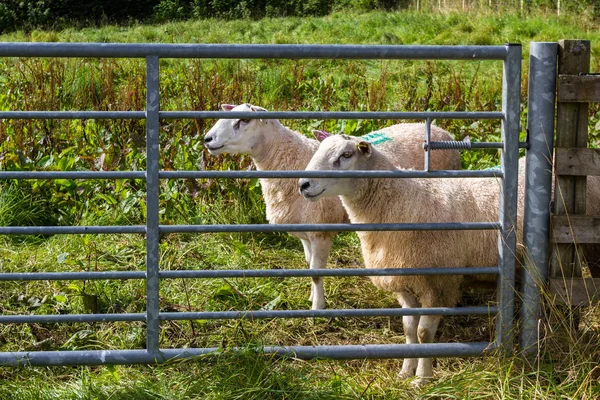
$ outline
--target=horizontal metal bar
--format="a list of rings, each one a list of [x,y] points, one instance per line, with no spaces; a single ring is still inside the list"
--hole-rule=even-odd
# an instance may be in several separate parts
[[[11,235],[38,235],[69,234],[115,234],[138,233],[145,233],[145,226],[30,226],[20,226],[18,227],[0,227],[0,234]]]
[[[307,310],[275,310],[241,311],[191,312],[168,312],[159,314],[160,320],[195,320],[218,319],[257,319],[280,318],[357,317],[382,316],[429,315],[485,315],[497,313],[497,307],[455,307],[453,308],[433,308],[351,309]],[[0,315],[0,324],[19,323],[61,323],[94,322],[139,321],[146,321],[146,313],[123,313],[121,314],[70,314],[58,315],[54,314],[46,315]]]
[[[347,171],[308,171],[298,170],[276,171],[219,171],[215,170],[205,171],[161,171],[158,176],[162,179],[211,179],[222,178],[226,179],[235,178],[289,178],[293,179],[302,178],[413,178],[476,178],[480,177],[495,178],[502,178],[503,174],[499,168],[485,170],[439,170],[431,171],[405,170],[367,170],[361,171],[357,170]]]
[[[476,111],[466,112],[384,112],[377,111],[369,112],[347,111],[301,111],[297,112],[287,111],[269,111],[265,112],[237,111],[162,111],[159,118],[166,119],[320,119],[382,119],[386,120],[395,119],[406,119],[423,120],[428,118],[437,119],[496,119],[501,120],[504,116],[502,112],[480,112]]]
[[[89,322],[94,322],[141,321],[146,321],[146,313],[121,313],[119,314],[65,314],[58,315],[54,314],[48,315],[0,315],[0,324],[29,323],[66,323]]]
[[[487,170],[461,170],[453,171],[449,170],[425,171],[404,170],[390,171],[262,171],[161,171],[159,175],[161,179],[194,179],[217,178],[285,178],[294,179],[302,177],[319,177],[352,178],[356,177],[389,178],[452,178],[456,177],[463,178],[489,177],[498,178],[502,177],[502,171],[498,168]],[[0,171],[0,179],[145,179],[146,175],[145,171]]]
[[[394,317],[412,315],[488,315],[497,313],[497,307],[489,306],[491,307],[464,307],[414,308],[389,308],[367,309],[337,309],[315,310],[270,310],[248,311],[226,311],[204,312],[164,312],[159,314],[160,320],[190,320],[235,319],[260,319],[283,318],[309,318],[358,317],[371,317],[375,316]]]
[[[257,354],[279,357],[290,357],[300,359],[314,359],[321,358],[350,360],[351,359],[380,359],[403,358],[436,357],[454,357],[477,356],[494,351],[495,347],[492,343],[482,342],[470,343],[445,343],[409,344],[349,345],[307,346],[291,346],[287,347],[269,346],[257,350]],[[222,354],[223,348],[187,348],[185,349],[162,349],[155,353],[150,353],[145,350],[93,350],[59,351],[11,352],[0,352],[0,366],[27,366],[88,365],[141,364],[151,364],[162,363],[205,356]],[[227,353],[232,351],[249,350],[246,348],[227,349]]]
[[[160,232],[165,233],[203,233],[226,232],[300,232],[335,231],[339,232],[344,231],[405,231],[428,230],[498,230],[502,226],[497,222],[453,222],[451,223],[399,223],[377,224],[246,224],[224,225],[160,225]]]
[[[466,149],[502,149],[504,146],[504,142],[470,142]],[[435,145],[441,142],[436,142],[432,141],[432,150],[453,150],[450,148],[444,148],[436,147]],[[530,144],[527,142],[519,142],[519,148],[523,148],[528,149]],[[461,148],[457,150],[462,150]],[[460,143],[462,142],[457,142]]]
[[[187,44],[121,43],[49,43],[27,42],[0,42],[0,57],[78,57],[143,58],[150,55],[166,58],[184,58],[285,59],[434,59],[455,60],[459,59],[470,60],[505,60],[508,49],[504,46],[442,46],[438,45],[424,46],[382,45],[316,45],[294,44],[277,45],[271,44]]]
[[[194,111],[163,111],[159,113],[160,119],[284,119],[411,119],[420,120],[428,118],[443,119],[476,119],[480,120],[489,119],[503,119],[503,112],[376,112],[308,111],[304,112],[278,111],[261,112],[258,116],[256,112]],[[72,120],[79,119],[83,120],[90,119],[146,119],[145,111],[0,111],[0,119],[65,119]]]
[[[468,267],[464,268],[416,268],[394,269],[359,269],[287,270],[189,270],[159,271],[159,277],[165,279],[192,278],[233,278],[296,277],[337,276],[398,276],[421,275],[475,275],[486,274],[490,275],[499,273],[498,267]],[[146,279],[146,271],[94,271],[92,272],[32,272],[10,273],[0,273],[0,281],[67,280],[111,280],[134,279]]]
[[[91,272],[32,272],[10,273],[0,273],[0,281],[14,281],[53,280],[102,280],[135,279],[145,279],[146,275],[145,271],[95,271]]]
[[[253,270],[190,270],[160,271],[159,276],[165,279],[188,278],[251,278],[274,277],[314,277],[318,276],[322,277],[333,276],[405,276],[422,275],[426,276],[435,275],[478,275],[482,274],[491,275],[495,275],[499,274],[499,267],[481,267],[441,268],[437,267],[435,268],[400,268],[378,269],[311,269],[303,269],[299,270],[293,269]],[[3,280],[1,273],[0,280]]]
[[[187,233],[234,232],[294,232],[317,231],[397,231],[420,230],[499,230],[501,225],[497,222],[456,222],[454,223],[407,223],[385,224],[245,224],[223,225],[160,225],[159,229],[163,233]],[[146,226],[22,226],[17,227],[0,227],[0,234],[11,235],[92,234],[124,234],[145,233]]]
[[[313,359],[318,358],[341,359],[347,360],[354,359],[379,359],[402,358],[437,357],[453,357],[478,356],[494,350],[493,344],[486,342],[474,342],[470,343],[441,343],[419,344],[398,344],[364,345],[314,346],[264,347],[264,353],[282,357],[292,357],[300,359]]]
[[[145,171],[0,171],[0,179],[145,179]]]
[[[277,171],[163,171],[159,173],[161,179],[182,179],[233,178],[281,178],[296,179],[302,177],[326,177],[345,178],[365,177],[378,178],[452,178],[456,177],[465,178],[488,177],[498,178],[502,177],[502,171],[496,168],[488,170],[466,170],[448,171],[440,170],[427,172],[410,170],[386,171]],[[146,179],[146,171],[0,171],[0,179],[135,179]]]
[[[0,111],[0,119],[83,119],[81,120],[90,119],[145,119],[146,117],[145,111]],[[1,43],[0,45],[0,54],[1,52]]]

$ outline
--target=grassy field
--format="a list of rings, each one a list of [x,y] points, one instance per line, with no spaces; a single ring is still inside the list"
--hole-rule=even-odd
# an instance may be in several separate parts
[[[402,343],[404,339],[399,318],[169,322],[162,325],[161,347],[222,347],[223,355],[156,367],[136,366],[39,368],[0,368],[0,399],[359,399],[468,398],[472,399],[563,398],[600,398],[598,351],[600,308],[584,309],[577,334],[568,330],[570,316],[552,308],[550,321],[540,327],[547,333],[539,359],[508,358],[438,359],[434,383],[418,390],[396,377],[402,360],[337,362],[273,359],[252,350],[264,344],[288,345]],[[161,60],[162,110],[216,110],[220,103],[250,102],[276,110],[499,110],[500,104],[500,62],[450,62]],[[76,31],[16,33],[0,37],[0,41],[51,41],[247,43],[496,44],[521,41],[526,56],[529,42],[576,38],[593,40],[593,69],[598,70],[599,29],[592,19],[532,14],[525,18],[514,15],[398,12],[362,14],[337,13],[323,18],[294,18],[253,21],[193,21],[151,26],[109,27]],[[138,60],[0,59],[0,110],[142,110],[145,103],[144,64]],[[145,169],[143,121],[9,121],[0,121],[0,168],[12,170]],[[98,225],[143,223],[145,184],[133,180],[88,182],[64,180],[56,182],[5,183],[0,198],[0,225]],[[141,234],[34,238],[0,238],[0,272],[143,270],[146,245]],[[160,243],[161,269],[305,268],[301,243],[285,234],[183,234],[166,236]],[[0,309],[1,314],[36,313],[145,312],[143,281],[1,282]],[[308,279],[163,280],[160,286],[162,311],[257,309],[308,309],[310,284]],[[161,182],[161,223],[264,223],[264,210],[258,181],[183,181]],[[144,348],[144,326],[134,323],[0,325],[0,351]],[[163,121],[161,133],[162,169],[237,169],[251,166],[248,157],[208,157],[200,140],[213,121]],[[396,307],[395,299],[363,278],[326,278],[327,308]],[[489,341],[494,335],[494,321],[486,317],[444,317],[437,341]],[[499,140],[499,124],[471,121],[435,121],[459,139]],[[304,132],[313,127],[359,135],[395,121],[285,121],[290,126]],[[329,262],[330,267],[362,267],[357,237],[350,233],[337,236]],[[481,168],[497,163],[494,151],[463,154],[463,168]],[[468,291],[460,305],[486,305],[494,301],[494,294]],[[591,143],[600,146],[600,108],[591,106]],[[237,354],[230,350],[236,345],[248,349]],[[526,68],[521,93],[526,98]]]

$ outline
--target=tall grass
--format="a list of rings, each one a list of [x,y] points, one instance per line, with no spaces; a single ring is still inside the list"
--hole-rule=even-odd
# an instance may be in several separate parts
[[[413,0],[411,6],[422,11],[433,12],[455,12],[457,11],[471,13],[490,13],[494,14],[499,13],[505,14],[510,13],[525,15],[529,13],[563,15],[578,15],[585,14],[592,15],[596,17],[600,16],[600,6],[593,0],[577,0],[567,1],[545,0],[434,0]]]

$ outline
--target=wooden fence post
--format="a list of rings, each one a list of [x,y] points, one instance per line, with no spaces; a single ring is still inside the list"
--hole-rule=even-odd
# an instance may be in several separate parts
[[[555,245],[550,270],[550,289],[558,301],[574,306],[584,306],[600,300],[600,214],[598,210],[600,175],[600,149],[587,148],[588,136],[588,102],[600,103],[600,74],[589,74],[590,60],[590,42],[581,40],[566,40],[559,42],[558,80],[557,85],[558,111],[554,165],[556,180],[554,199],[554,215],[552,219],[553,232],[551,238]],[[582,278],[582,264],[585,257],[592,277]],[[581,243],[585,246],[582,253]]]
[[[559,97],[557,108],[557,122],[555,148],[557,152],[561,148],[586,148],[588,143],[588,103],[561,102]],[[586,214],[586,176],[563,176],[556,174],[554,202],[554,215],[558,216],[563,215],[573,216]],[[576,75],[582,73],[589,73],[590,67],[590,40],[560,40],[558,51],[558,75]],[[550,267],[550,278],[562,278],[581,277],[582,271],[582,250],[580,245],[559,243],[555,245]]]

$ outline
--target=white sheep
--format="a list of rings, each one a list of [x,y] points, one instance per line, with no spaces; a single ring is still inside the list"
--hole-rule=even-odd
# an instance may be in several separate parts
[[[212,155],[224,153],[250,155],[258,170],[304,170],[320,143],[282,125],[278,120],[242,119],[220,119],[205,136],[205,146]],[[266,206],[266,216],[268,221],[274,224],[343,223],[349,221],[338,197],[332,197],[317,203],[306,202],[298,192],[296,181],[288,179],[260,179]],[[398,124],[370,134],[373,143],[393,160],[398,160],[398,166],[404,168],[422,168],[424,158],[422,145],[424,134],[424,124]],[[335,232],[294,232],[290,235],[300,238],[304,248],[305,258],[311,269],[325,269]],[[460,159],[457,151],[438,151],[431,154],[431,165],[433,169],[460,169]],[[311,291],[312,309],[323,309],[325,305],[323,278],[313,278]],[[222,108],[226,111],[267,111],[263,108],[247,104],[236,106],[223,103]],[[431,126],[431,140],[451,140],[450,134],[440,128]]]
[[[327,179],[299,179],[300,191],[305,198],[312,200],[340,197],[352,223],[400,223],[498,221],[499,181],[489,178],[435,179],[399,179],[377,178]],[[410,268],[491,266],[497,265],[497,231],[426,231],[358,232],[366,268]],[[403,308],[428,307],[454,307],[460,299],[462,276],[388,276],[371,278],[374,284],[384,290],[393,292]],[[325,139],[305,170],[396,170],[388,158],[369,143],[357,138],[344,135],[338,135]],[[433,341],[441,316],[404,316],[403,323],[407,343],[429,343]],[[430,358],[404,359],[400,375],[405,378],[417,375],[416,385],[424,383],[432,378],[432,362]]]

